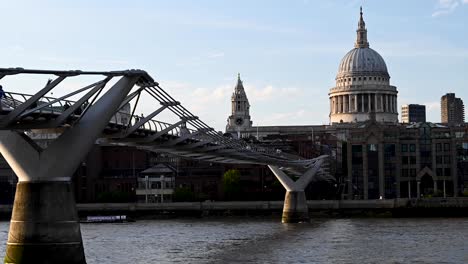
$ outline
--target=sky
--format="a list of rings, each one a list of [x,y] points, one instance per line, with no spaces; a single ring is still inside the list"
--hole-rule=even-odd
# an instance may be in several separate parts
[[[448,92],[453,92],[468,104],[468,0],[394,0],[390,1],[366,0],[300,0],[278,1],[273,0],[175,1],[137,0],[130,1],[106,0],[59,1],[51,0],[32,1],[14,0],[0,0],[2,4],[0,54],[0,67],[15,67],[49,69],[116,70],[139,68],[145,70],[153,76],[165,90],[208,124],[223,132],[230,112],[230,98],[240,72],[251,106],[251,114],[254,125],[295,125],[328,124],[329,105],[328,92],[334,85],[339,63],[343,56],[353,48],[359,15],[359,7],[363,6],[370,47],[380,53],[386,62],[392,85],[398,86],[398,105],[411,103],[426,104],[428,122],[440,122],[440,97]],[[9,83],[6,76],[6,91],[30,93],[40,88],[28,83]],[[147,111],[156,108],[150,103],[146,104]]]

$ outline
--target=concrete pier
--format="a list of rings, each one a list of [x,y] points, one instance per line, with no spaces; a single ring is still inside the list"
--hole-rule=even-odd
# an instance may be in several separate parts
[[[306,171],[297,181],[294,181],[280,169],[278,167],[271,165],[267,165],[274,174],[282,185],[286,190],[286,193],[283,207],[282,222],[285,223],[294,223],[305,222],[309,220],[308,207],[305,193],[304,191],[309,183],[317,179],[316,175],[320,171],[325,155],[316,160],[316,162],[309,168]]]
[[[49,264],[62,263],[79,264],[86,263],[81,235],[80,228],[72,186],[70,182],[19,182],[17,186],[8,239],[6,250],[5,263],[33,263],[38,264],[45,263]]]
[[[285,197],[282,216],[282,223],[296,223],[305,222],[309,221],[309,217],[308,208],[305,192],[303,191],[287,191]]]

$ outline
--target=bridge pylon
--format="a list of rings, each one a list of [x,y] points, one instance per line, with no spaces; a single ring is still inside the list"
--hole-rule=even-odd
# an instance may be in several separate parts
[[[308,222],[309,218],[308,207],[305,193],[305,189],[311,181],[313,181],[320,170],[323,162],[323,158],[317,160],[298,180],[294,181],[284,172],[279,168],[277,166],[269,165],[268,166],[286,190],[282,216],[282,223],[293,223]]]
[[[85,114],[73,126],[66,128],[64,132],[45,149],[41,148],[22,132],[11,130],[0,130],[0,151],[18,177],[19,181],[17,185],[5,256],[5,263],[80,263],[86,263],[77,210],[71,181],[73,174],[93,145],[141,75],[141,72],[129,72],[122,77],[101,97],[89,107]]]

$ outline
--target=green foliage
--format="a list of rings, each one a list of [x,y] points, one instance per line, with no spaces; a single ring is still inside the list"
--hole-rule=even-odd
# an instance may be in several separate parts
[[[468,190],[465,190],[462,195],[465,197],[468,197]]]
[[[241,189],[240,176],[240,172],[237,170],[231,169],[224,173],[222,183],[223,188],[226,201],[227,200],[234,200],[239,198],[240,197]]]
[[[198,200],[194,192],[188,187],[177,187],[179,188],[175,188],[173,195],[173,201],[176,202],[191,202],[196,201]]]

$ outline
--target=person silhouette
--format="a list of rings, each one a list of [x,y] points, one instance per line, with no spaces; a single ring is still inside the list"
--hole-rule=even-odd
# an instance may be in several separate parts
[[[2,100],[5,96],[5,93],[3,89],[2,85],[0,85],[0,110],[3,110],[3,104]]]

